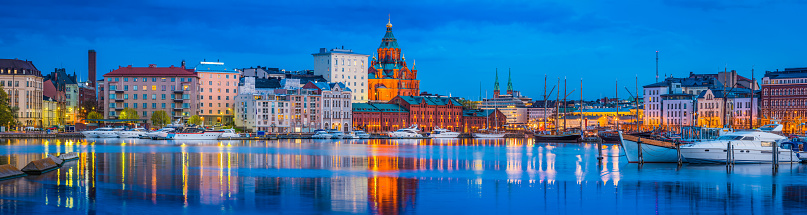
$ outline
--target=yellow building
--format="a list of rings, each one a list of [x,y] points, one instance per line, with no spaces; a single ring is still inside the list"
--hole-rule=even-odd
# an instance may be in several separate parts
[[[398,45],[397,40],[392,33],[392,24],[388,23],[386,33],[382,40],[381,44],[377,50],[378,58],[374,56],[368,69],[368,94],[369,100],[378,101],[388,101],[397,96],[420,96],[419,81],[417,79],[417,70],[414,65],[410,71]]]

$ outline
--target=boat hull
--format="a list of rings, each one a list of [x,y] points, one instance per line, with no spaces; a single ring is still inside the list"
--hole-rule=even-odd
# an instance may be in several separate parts
[[[653,144],[641,144],[642,156],[643,162],[648,163],[678,163],[678,153],[675,148],[652,145]],[[620,136],[622,148],[627,158],[629,163],[639,163],[639,144],[635,141],[629,140],[624,138]],[[686,162],[689,161],[682,156],[682,162]]]
[[[721,163],[725,164],[727,155],[726,149],[693,147],[682,147],[681,150],[682,155],[691,163]],[[734,149],[733,162],[741,164],[748,163],[773,163],[772,150],[740,149]],[[780,163],[796,162],[800,162],[800,155],[796,152],[791,153],[791,151],[787,149],[779,149],[779,155],[778,159]]]
[[[97,136],[100,138],[118,138],[118,135],[116,131],[99,131],[101,132],[96,132]]]
[[[207,131],[203,133],[168,133],[166,138],[168,139],[179,140],[216,140],[220,137],[223,132],[209,131]]]
[[[82,131],[84,132],[79,132],[87,138],[97,138],[98,136],[96,132],[94,131]]]
[[[475,133],[472,135],[476,138],[504,138],[505,134],[491,134],[479,133]]]
[[[138,138],[142,137],[146,135],[146,132],[128,131],[121,131],[123,132],[119,132],[118,136],[121,138]]]
[[[581,135],[579,134],[554,135],[543,135],[538,134],[534,135],[536,143],[537,142],[577,142],[581,139]]]
[[[448,133],[432,134],[428,135],[433,138],[457,138],[460,134],[461,133],[453,132],[446,132]]]

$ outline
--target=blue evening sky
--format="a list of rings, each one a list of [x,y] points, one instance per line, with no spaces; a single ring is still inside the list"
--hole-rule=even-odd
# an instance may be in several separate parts
[[[477,98],[481,81],[483,91],[492,91],[494,72],[498,67],[502,90],[506,87],[508,67],[512,70],[514,87],[534,99],[542,95],[544,73],[554,82],[560,77],[569,79],[569,90],[579,88],[580,78],[584,78],[586,100],[614,94],[614,80],[620,79],[620,97],[626,96],[625,85],[633,90],[634,78],[638,74],[640,85],[653,83],[655,74],[655,51],[660,51],[660,75],[686,76],[690,71],[697,73],[713,73],[727,68],[749,77],[753,65],[759,79],[764,71],[805,66],[805,12],[807,0],[758,1],[754,0],[671,0],[619,1],[608,0],[518,1],[224,1],[217,0],[170,1],[4,1],[0,15],[0,58],[31,59],[42,72],[50,72],[57,67],[64,67],[86,79],[86,57],[88,48],[97,50],[99,76],[120,66],[177,65],[184,59],[192,66],[204,59],[225,62],[228,68],[244,68],[258,65],[293,70],[313,69],[313,53],[322,47],[344,47],[361,53],[373,54],[384,34],[388,13],[392,16],[393,31],[408,61],[416,60],[422,91]],[[580,98],[577,91],[569,98]]]

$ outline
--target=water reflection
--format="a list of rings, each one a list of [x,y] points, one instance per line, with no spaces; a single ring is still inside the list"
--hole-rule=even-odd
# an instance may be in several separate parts
[[[86,212],[118,213],[122,210],[133,211],[145,209],[156,212],[189,214],[216,211],[228,213],[280,211],[289,212],[335,212],[392,214],[425,212],[430,213],[535,213],[536,207],[548,213],[617,212],[629,209],[638,213],[673,212],[690,212],[690,208],[717,211],[757,212],[806,210],[797,202],[805,201],[807,183],[802,180],[807,173],[804,165],[782,165],[775,177],[769,165],[737,165],[732,170],[720,165],[688,165],[646,164],[641,167],[625,162],[618,145],[604,145],[603,161],[597,162],[597,144],[536,144],[530,139],[394,140],[286,140],[264,141],[158,141],[134,139],[48,140],[2,140],[0,163],[21,167],[50,153],[79,152],[80,158],[53,172],[0,182],[0,212],[25,212],[42,213],[66,208]]]

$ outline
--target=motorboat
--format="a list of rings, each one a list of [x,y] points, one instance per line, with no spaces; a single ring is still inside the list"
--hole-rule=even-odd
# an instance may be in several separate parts
[[[454,132],[447,129],[442,128],[438,127],[434,127],[436,128],[429,134],[430,137],[435,138],[456,138],[461,134],[458,132]]]
[[[778,162],[800,162],[799,153],[792,150],[788,147],[783,147],[784,143],[788,141],[786,137],[773,133],[766,132],[761,130],[757,130],[739,131],[718,137],[716,140],[700,142],[684,145],[680,147],[681,154],[691,163],[770,163],[775,161],[773,157],[778,157]]]
[[[235,132],[235,129],[222,129],[223,133],[221,134],[220,138],[237,138],[241,136]]]
[[[151,139],[166,139],[168,135],[169,132],[172,132],[176,130],[176,128],[170,127],[165,127],[158,130],[150,132],[149,132],[145,135]]]
[[[118,131],[118,133],[117,135],[121,138],[139,138],[145,136],[146,136],[147,133],[145,129],[143,128],[135,128],[128,130],[124,130]]]
[[[344,133],[343,139],[358,139],[358,138],[355,134],[355,132],[346,132],[348,133]]]
[[[357,131],[353,131],[353,135],[355,138],[362,139],[366,139],[370,138],[371,135],[365,132],[366,131],[359,130],[355,130]]]
[[[395,138],[416,138],[423,137],[422,135],[418,133],[419,131],[418,126],[419,125],[415,124],[407,128],[405,128],[399,129],[393,132],[388,132],[388,136]]]
[[[312,138],[317,139],[329,139],[333,136],[326,131],[320,130],[321,131],[316,131],[316,132],[313,136],[312,134]]]
[[[485,129],[481,129],[480,132],[473,133],[473,137],[478,138],[503,138],[505,135],[505,133],[497,131],[490,131]]]
[[[541,134],[536,133],[534,136],[536,142],[577,142],[582,139],[582,134],[580,133],[571,133],[552,135],[545,134]]]
[[[657,140],[649,138],[645,138],[646,134],[637,133],[635,134],[623,134],[621,130],[618,133],[623,150],[629,163],[637,163],[641,162],[648,163],[677,163],[679,160],[679,155],[674,142]],[[688,161],[684,157],[680,157],[682,162]]]
[[[98,133],[96,132],[106,129],[112,129],[110,128],[97,128],[93,130],[90,130],[79,132],[87,138],[98,138]]]
[[[118,132],[123,130],[123,128],[104,128],[104,129],[97,131],[96,134],[97,134],[99,138],[118,138]]]
[[[327,133],[331,135],[331,139],[341,139],[345,137],[345,133],[342,132],[337,130],[331,130]]]
[[[206,130],[202,128],[192,127],[187,127],[180,130],[176,130],[167,134],[167,139],[180,140],[215,140],[219,138],[225,131],[212,131]]]
[[[617,131],[601,131],[597,133],[597,136],[604,142],[620,142],[621,140]]]

